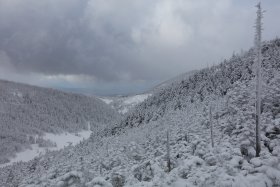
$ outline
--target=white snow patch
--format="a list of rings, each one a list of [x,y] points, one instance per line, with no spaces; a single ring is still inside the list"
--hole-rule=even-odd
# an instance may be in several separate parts
[[[23,96],[23,94],[21,92],[17,91],[16,92],[12,92],[12,95],[15,96],[22,98]]]
[[[58,134],[46,133],[42,139],[49,140],[56,143],[57,147],[51,148],[51,150],[57,150],[65,147],[66,146],[71,145],[75,145],[84,140],[90,137],[91,131],[82,131],[78,133],[66,133]]]
[[[38,156],[45,154],[48,150],[53,151],[62,149],[67,146],[71,145],[75,145],[84,140],[89,138],[92,131],[89,130],[85,131],[86,130],[75,133],[69,133],[67,132],[60,134],[45,133],[41,138],[45,140],[49,140],[57,145],[55,146],[57,147],[41,147],[40,148],[38,144],[32,144],[30,149],[25,150],[21,152],[17,153],[15,157],[11,159],[9,163],[1,164],[0,167],[4,167],[12,164],[16,162],[20,162],[21,161],[26,162],[31,160]]]
[[[100,98],[101,100],[107,104],[109,104],[113,102],[113,100],[105,98]]]
[[[110,106],[114,109],[118,111],[119,113],[124,114],[130,111],[136,105],[144,101],[150,96],[153,94],[137,94],[139,95],[125,96],[120,96],[108,98],[100,97],[101,100]]]
[[[126,114],[129,110],[128,108],[124,108],[118,111],[122,114]]]
[[[129,97],[125,100],[124,99],[124,104],[137,104],[142,102],[148,98],[151,94],[145,94],[141,95],[137,95]]]

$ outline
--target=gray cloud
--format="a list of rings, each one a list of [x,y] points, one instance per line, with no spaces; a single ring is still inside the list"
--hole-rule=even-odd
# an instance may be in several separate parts
[[[145,0],[40,0],[0,0],[0,67],[2,71],[9,70],[10,74],[1,74],[1,78],[14,79],[20,75],[33,74],[42,79],[37,84],[49,81],[51,76],[52,83],[69,81],[73,86],[87,82],[91,82],[96,85],[107,84],[106,93],[114,82],[128,83],[130,85],[141,83],[139,87],[144,88],[145,83],[150,86],[149,82],[158,82],[187,71],[204,67],[229,56],[235,51],[248,48],[253,45],[253,25],[255,17],[255,7],[256,1],[252,0],[248,1],[219,0],[215,1],[201,0],[157,0],[153,1]],[[264,22],[265,29],[264,34],[264,39],[273,39],[280,32],[280,28],[277,19],[280,15],[279,11],[280,5],[278,1],[269,0],[264,2],[264,7],[267,11]]]

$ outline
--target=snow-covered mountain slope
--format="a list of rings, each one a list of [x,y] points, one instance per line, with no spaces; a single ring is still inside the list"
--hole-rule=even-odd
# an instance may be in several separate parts
[[[156,86],[150,90],[144,93],[135,95],[125,96],[105,97],[99,97],[102,101],[109,105],[114,109],[116,110],[121,114],[125,114],[134,109],[135,106],[143,102],[149,97],[150,97],[155,93],[159,92],[172,84],[177,84],[182,81],[186,80],[197,71],[192,71],[190,72],[184,73],[162,83]]]
[[[82,96],[82,95],[66,93],[52,89],[43,88],[6,81],[0,80],[0,160],[0,164],[8,162],[11,157],[15,156],[15,152],[20,152],[30,147],[31,144],[34,144],[35,136],[41,136],[45,133],[77,132],[79,131],[88,129],[88,124],[94,128],[103,124],[107,124],[119,118],[119,114],[113,110],[97,98]]]
[[[65,147],[71,145],[76,145],[82,141],[83,141],[89,138],[92,131],[90,130],[83,130],[83,131],[72,133],[66,132],[58,134],[48,133],[46,133],[37,140],[35,135],[35,139],[33,144],[31,144],[30,148],[24,150],[15,154],[15,157],[9,159],[10,161],[6,163],[2,164],[0,164],[0,167],[4,167],[12,164],[18,162],[26,162],[31,160],[46,153],[47,151],[51,151],[63,149]]]
[[[105,97],[99,97],[102,101],[109,105],[114,109],[118,111],[121,114],[125,114],[134,109],[136,105],[138,105],[143,102],[149,97],[150,97],[155,93],[159,92],[172,84],[178,84],[179,82],[187,80],[189,76],[193,75],[196,71],[192,71],[190,72],[184,73],[177,76],[169,80],[165,81],[158,85],[154,87],[150,90],[146,92],[141,94],[125,96]]]
[[[225,60],[219,65],[204,69],[195,73],[186,80],[181,81],[177,83],[173,83],[166,86],[164,90],[155,93],[144,102],[138,105],[127,117],[122,123],[123,126],[134,126],[156,120],[165,115],[166,112],[175,110],[179,110],[185,107],[190,103],[197,101],[203,102],[207,101],[211,101],[221,97],[228,97],[228,92],[236,87],[241,85],[246,87],[251,86],[251,94],[254,94],[254,70],[254,66],[253,62],[255,57],[253,48],[241,56],[237,55],[233,55],[229,60]],[[271,90],[270,85],[272,80],[274,81],[275,76],[279,74],[280,63],[279,62],[279,50],[280,40],[278,39],[264,43],[262,48],[263,54],[263,63],[264,89]],[[255,98],[251,98],[252,101]]]
[[[134,95],[128,96],[124,96],[106,97],[100,97],[101,100],[112,107],[112,108],[116,110],[121,114],[125,114],[129,111],[131,110],[137,105],[144,101],[150,96],[153,94],[149,93],[145,93],[143,94]]]
[[[57,186],[134,186],[177,186],[182,187],[189,186],[212,187],[217,186],[224,187],[231,186],[246,187],[250,186],[267,187],[275,187],[280,186],[280,39],[264,43],[262,48],[263,58],[263,93],[261,129],[261,153],[259,158],[254,158],[254,133],[255,115],[254,103],[255,91],[254,58],[253,48],[242,56],[236,55],[216,66],[199,71],[192,75],[188,79],[166,87],[135,107],[135,109],[127,113],[126,117],[117,125],[92,134],[89,140],[82,142],[76,146],[70,146],[63,150],[55,152],[49,152],[43,156],[26,163],[20,163],[0,169],[0,186],[26,186],[30,187]],[[167,167],[167,151],[168,147],[170,151],[170,168]],[[213,148],[211,142],[210,118],[213,126]],[[166,138],[169,131],[169,144]],[[211,107],[212,119],[210,115],[210,107]]]
[[[172,84],[177,84],[188,79],[190,76],[197,72],[197,70],[192,70],[194,71],[190,71],[179,75],[168,80],[161,83],[153,88],[149,91],[151,93],[160,92],[160,91],[165,89],[165,88],[170,86]]]

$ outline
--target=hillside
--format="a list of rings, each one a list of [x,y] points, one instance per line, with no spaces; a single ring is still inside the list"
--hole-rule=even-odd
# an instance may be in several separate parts
[[[195,73],[198,71],[196,70],[192,70],[194,71],[187,72],[174,77],[168,80],[161,83],[153,88],[149,91],[150,93],[159,92],[162,90],[163,90],[167,87],[168,87],[172,84],[177,84],[181,82],[182,81],[186,80]]]
[[[6,162],[16,153],[30,147],[31,144],[34,144],[35,136],[41,136],[45,133],[49,133],[76,132],[88,129],[88,124],[93,129],[104,124],[108,124],[119,118],[117,113],[98,99],[81,95],[66,93],[52,89],[43,88],[1,80],[0,83],[0,137],[1,141],[0,150],[0,164]]]
[[[132,95],[128,96],[124,96],[106,97],[100,97],[101,100],[116,110],[121,114],[125,114],[129,111],[131,110],[137,105],[144,101],[150,96],[153,94],[151,93],[143,93],[145,94]]]
[[[121,122],[107,128],[103,131],[93,133],[90,139],[79,144],[56,152],[49,152],[45,155],[26,163],[20,163],[0,169],[0,186],[26,186],[30,187],[53,186],[111,186],[134,186],[169,186],[190,187],[195,186],[206,187],[219,186],[224,187],[231,186],[246,187],[250,186],[267,187],[275,187],[280,186],[280,38],[263,43],[262,49],[263,57],[263,94],[261,130],[261,145],[262,151],[259,158],[254,157],[255,150],[254,145],[255,138],[254,131],[255,120],[254,111],[255,99],[254,48],[241,55],[237,54],[215,66],[198,71],[186,79],[181,81],[169,84],[135,107],[132,111],[128,112]],[[167,166],[167,150],[169,146],[170,152],[170,172]],[[211,142],[210,119],[213,123],[213,148]],[[167,139],[167,131],[169,135],[169,143]],[[210,107],[212,114],[210,118]]]
[[[169,80],[165,81],[158,85],[157,85],[148,91],[144,93],[135,95],[122,96],[108,97],[99,97],[102,101],[109,105],[114,109],[118,111],[119,113],[124,115],[125,114],[132,110],[138,105],[143,102],[149,97],[150,97],[155,93],[159,92],[172,84],[177,84],[184,80],[188,79],[190,77],[189,76],[193,75],[196,71],[192,71],[190,72],[184,73],[177,76]]]
[[[135,108],[135,110],[130,113],[122,123],[123,126],[134,126],[156,120],[162,116],[164,116],[167,111],[180,110],[186,107],[187,105],[196,101],[205,102],[213,101],[217,98],[230,97],[229,92],[238,86],[242,87],[247,87],[251,86],[251,95],[254,94],[253,87],[255,83],[254,81],[254,50],[252,49],[242,55],[233,55],[229,60],[225,60],[219,65],[204,69],[195,73],[186,80],[183,80],[179,82],[173,82],[167,86],[162,90],[155,93],[144,102]],[[280,40],[278,39],[264,43],[262,50],[264,59],[263,60],[263,80],[266,90],[265,94],[271,90],[270,85],[279,74],[280,64],[279,52]],[[252,101],[255,98],[251,98]]]

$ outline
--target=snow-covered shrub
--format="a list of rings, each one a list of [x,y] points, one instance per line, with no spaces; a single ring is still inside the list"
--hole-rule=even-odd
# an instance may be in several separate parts
[[[113,186],[114,187],[123,187],[125,183],[125,177],[122,175],[118,173],[113,173],[111,177],[111,182]]]
[[[233,156],[231,160],[230,159],[229,164],[233,166],[234,168],[241,169],[243,162],[244,162],[243,157],[237,156]]]
[[[140,145],[135,142],[130,142],[128,146],[127,147],[126,152],[127,150],[127,156],[131,159],[135,159],[133,160],[139,161],[143,159],[143,157],[144,151]]]
[[[140,181],[151,181],[154,176],[154,175],[151,165],[150,161],[146,161],[148,162],[145,162],[140,165],[136,166],[133,170],[133,176]]]
[[[163,155],[164,153],[160,150],[156,149],[158,150],[155,150],[154,155],[154,157],[159,157]]]
[[[56,181],[55,184],[58,187],[83,187],[84,185],[84,181],[85,183],[83,176],[84,175],[80,172],[74,171],[70,171],[72,172],[67,173],[60,177],[54,180]]]
[[[214,154],[210,152],[210,153],[205,154],[203,157],[205,161],[209,166],[213,166],[217,164],[217,159],[215,154],[214,156]]]
[[[192,143],[193,155],[195,155],[201,157],[205,154],[206,154],[207,150],[206,149],[207,145],[205,141],[201,140],[196,140],[198,141],[193,141]]]
[[[111,170],[115,167],[117,167],[121,165],[121,159],[118,157],[111,157],[113,158],[102,159],[102,162],[101,160],[100,165],[101,169],[110,170]]]
[[[113,187],[111,183],[107,182],[104,178],[100,177],[97,177],[95,178],[91,181],[85,184],[86,187]]]
[[[204,161],[200,158],[196,156],[192,157],[189,157],[191,158],[185,160],[183,164],[179,166],[178,171],[179,176],[182,178],[187,179],[189,174],[194,170],[199,167],[201,167],[204,163]]]

